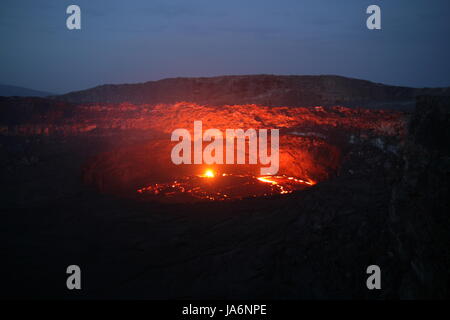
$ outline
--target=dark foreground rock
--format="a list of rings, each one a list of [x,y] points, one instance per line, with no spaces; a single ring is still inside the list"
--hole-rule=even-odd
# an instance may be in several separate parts
[[[411,120],[408,139],[404,152],[404,164],[399,183],[393,188],[389,222],[390,229],[396,254],[401,262],[397,267],[399,284],[398,292],[399,296],[405,298],[448,298],[450,294],[450,166],[450,97],[425,97],[418,98],[416,110]]]

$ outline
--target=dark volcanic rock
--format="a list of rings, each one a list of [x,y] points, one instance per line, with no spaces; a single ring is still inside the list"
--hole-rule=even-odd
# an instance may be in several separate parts
[[[31,97],[43,97],[52,95],[52,93],[35,90],[32,89],[15,86],[7,85],[0,84],[0,96],[10,96]]]
[[[35,122],[45,122],[54,124],[59,120],[73,117],[75,109],[73,105],[69,103],[60,101],[37,97],[0,97],[0,123],[3,125],[13,125],[30,123]]]
[[[399,285],[398,293],[400,297],[409,298],[448,298],[450,293],[450,152],[450,97],[426,97],[418,97],[416,111],[411,120],[409,131],[409,138],[405,148],[404,157],[405,164],[399,183],[394,187],[390,213],[390,226],[394,241],[394,249],[402,262],[395,267],[398,273]]]
[[[414,97],[420,94],[429,94],[438,95],[450,92],[450,88],[420,89],[385,85],[368,81],[337,76],[287,76],[265,75],[245,75],[241,76],[225,76],[206,78],[173,78],[134,84],[104,85],[89,89],[70,93],[55,98],[74,103],[118,103],[127,102],[138,104],[174,103],[181,101],[186,101],[209,105],[242,104],[257,104],[269,106],[321,106],[342,105],[351,107],[356,106],[371,108],[399,109],[406,110],[412,108],[414,104]]]

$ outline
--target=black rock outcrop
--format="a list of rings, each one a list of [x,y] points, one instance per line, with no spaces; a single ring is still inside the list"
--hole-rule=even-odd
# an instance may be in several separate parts
[[[450,97],[438,97],[424,96],[418,97],[416,110],[411,119],[408,138],[404,152],[404,166],[398,184],[393,188],[390,212],[389,225],[393,240],[394,251],[399,258],[401,263],[395,267],[398,273],[397,278],[399,282],[398,295],[403,298],[448,298],[450,294],[450,146]]]
[[[361,80],[332,75],[316,76],[288,76],[266,75],[243,75],[241,76],[228,76],[193,78],[174,78],[131,84],[104,85],[81,91],[73,92],[56,97],[57,99],[75,103],[118,103],[127,102],[138,104],[174,103],[181,101],[187,101],[205,105],[246,104],[258,104],[268,106],[293,106],[297,107],[338,105],[403,110],[414,109],[414,99],[417,95],[430,94],[435,95],[450,94],[450,88],[417,89],[408,87],[392,86]]]

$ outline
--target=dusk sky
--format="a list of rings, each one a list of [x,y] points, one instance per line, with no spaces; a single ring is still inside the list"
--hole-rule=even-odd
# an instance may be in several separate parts
[[[364,79],[388,84],[420,87],[450,86],[450,0],[375,0],[371,1],[359,0],[251,0],[137,0],[133,1],[105,0],[2,0],[0,4],[0,83],[59,93],[84,89],[102,84],[142,82],[170,77],[231,75],[236,74],[334,74]],[[382,30],[367,30],[366,25],[366,8],[372,4],[380,5],[382,12]],[[71,3],[81,6],[82,30],[68,30],[66,26],[66,9]]]

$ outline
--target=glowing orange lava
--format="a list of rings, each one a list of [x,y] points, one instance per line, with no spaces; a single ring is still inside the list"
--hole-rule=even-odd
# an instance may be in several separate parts
[[[316,184],[317,183],[309,179],[304,180],[294,177],[282,175],[274,176],[254,176],[250,174],[236,174],[224,173],[217,175],[212,169],[207,169],[203,174],[195,176],[190,176],[180,177],[176,180],[168,183],[153,184],[137,190],[137,193],[148,196],[162,196],[172,198],[189,197],[200,200],[211,200],[215,201],[239,199],[251,197],[266,196],[277,194],[288,194],[298,190],[302,190]],[[212,178],[216,178],[213,184],[206,182]]]
[[[288,180],[297,184],[303,184],[307,185],[312,186],[317,183],[309,179],[308,180],[308,181],[301,179],[299,179],[294,177],[278,176],[261,176],[256,178],[258,180],[265,183],[269,183],[274,186],[278,189],[278,193],[283,194],[291,193],[296,189],[294,188],[290,188],[290,187],[290,185],[285,183],[290,181]],[[285,186],[289,186],[287,189]]]
[[[214,178],[215,176],[215,174],[213,170],[209,169],[207,170],[201,175],[199,175],[200,177],[209,178]]]

